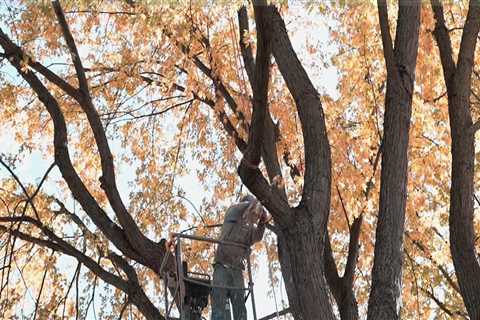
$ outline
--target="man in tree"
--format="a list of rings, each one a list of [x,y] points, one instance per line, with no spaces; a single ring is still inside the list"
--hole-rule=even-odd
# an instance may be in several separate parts
[[[213,285],[223,287],[236,287],[240,289],[233,290],[221,288],[213,288],[211,297],[212,301],[212,311],[211,320],[225,320],[230,319],[229,302],[229,298],[232,304],[234,320],[245,320],[247,319],[244,301],[244,281],[243,277],[244,263],[248,253],[248,247],[262,239],[268,219],[268,215],[258,200],[251,195],[247,195],[241,198],[240,202],[231,206],[226,212],[219,240],[239,243],[235,245],[219,244],[215,256],[214,264]]]

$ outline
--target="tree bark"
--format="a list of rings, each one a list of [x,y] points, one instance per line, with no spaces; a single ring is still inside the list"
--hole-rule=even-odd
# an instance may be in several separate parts
[[[296,215],[296,223],[283,233],[285,242],[279,242],[280,252],[280,261],[285,282],[291,311],[296,320],[323,319],[335,319],[333,312],[327,284],[324,273],[323,260],[323,255],[319,254],[323,245],[315,235],[315,228],[306,212],[299,210]]]
[[[386,1],[378,0],[378,6],[385,60],[387,68],[387,90],[385,100],[384,136],[382,158],[380,200],[377,226],[371,289],[368,306],[368,320],[399,319],[401,303],[403,252],[403,239],[405,215],[407,179],[409,131],[412,106],[412,96],[418,47],[418,42],[420,19],[420,1],[400,1],[399,6],[395,43],[395,47],[392,46],[389,27]]]
[[[475,247],[475,237],[473,224],[474,204],[474,171],[475,153],[474,136],[475,132],[470,109],[471,81],[475,49],[480,27],[480,1],[476,0],[470,1],[469,9],[463,31],[457,65],[453,60],[451,42],[444,20],[442,4],[436,0],[432,0],[432,7],[436,21],[434,35],[439,48],[448,96],[448,106],[452,143],[451,147],[452,161],[449,220],[450,236],[450,248],[461,294],[469,315],[471,319],[480,319],[480,267]]]
[[[325,244],[325,274],[328,284],[337,304],[341,320],[357,320],[359,317],[358,306],[354,292],[353,283],[354,285],[354,277],[358,255],[359,247],[359,240],[363,216],[361,215],[355,219],[350,227],[349,225],[350,237],[348,254],[344,274],[341,278],[339,275],[332,251],[328,232]]]

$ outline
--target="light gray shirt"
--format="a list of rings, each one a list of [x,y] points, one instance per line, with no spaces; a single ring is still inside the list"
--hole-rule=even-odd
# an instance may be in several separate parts
[[[242,244],[248,247],[262,239],[265,229],[265,223],[261,222],[256,226],[248,221],[248,216],[245,211],[249,208],[251,202],[242,202],[229,207],[225,215],[225,216],[219,240],[235,242]],[[215,263],[219,263],[227,267],[242,269],[244,268],[244,261],[248,253],[248,249],[237,246],[223,244],[219,244],[215,256]]]

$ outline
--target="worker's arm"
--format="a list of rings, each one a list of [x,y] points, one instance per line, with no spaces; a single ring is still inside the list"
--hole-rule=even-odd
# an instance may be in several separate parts
[[[266,221],[260,220],[259,220],[258,224],[254,231],[253,235],[252,244],[258,242],[262,240],[265,230],[266,225]]]
[[[254,230],[251,244],[261,241],[263,237],[265,231],[266,225],[269,219],[269,217],[267,213],[263,208],[264,207],[260,207],[259,210],[262,210],[262,214],[260,216],[257,226]]]

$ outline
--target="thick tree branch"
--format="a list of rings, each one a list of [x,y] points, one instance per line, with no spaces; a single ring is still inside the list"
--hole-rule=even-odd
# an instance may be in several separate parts
[[[270,183],[275,184],[282,197],[287,201],[287,199],[280,166],[278,159],[276,144],[279,138],[277,135],[277,129],[275,124],[272,119],[270,112],[267,107],[264,126],[264,133],[262,151],[262,157],[264,161]],[[247,46],[245,36],[249,31],[249,26],[247,8],[243,5],[238,11],[238,18],[240,38],[239,45],[240,45],[243,62],[252,90],[255,90],[255,62],[253,58],[252,50],[251,46]]]
[[[328,283],[330,289],[337,302],[337,305],[340,306],[342,294],[342,279],[339,274],[338,270],[333,254],[329,232],[327,232],[325,241],[324,258],[324,270],[326,279]]]
[[[394,49],[393,53],[388,22],[386,1],[379,0],[378,6],[385,57],[387,68],[387,88],[385,98],[384,133],[381,146],[382,156],[380,194],[378,218],[375,240],[374,261],[372,272],[372,284],[368,304],[368,320],[399,319],[400,315],[401,288],[403,263],[403,239],[407,198],[408,162],[409,131],[412,111],[412,103],[416,64],[418,52],[418,45],[421,11],[421,1],[401,0],[398,4],[398,14]],[[367,183],[367,193],[370,187]]]
[[[462,87],[470,93],[471,91],[471,80],[474,62],[475,49],[480,28],[480,1],[476,0],[470,0],[469,9],[463,31],[457,63],[457,71],[455,77],[455,81],[458,83],[462,83]]]
[[[275,7],[268,7],[269,11],[269,20],[272,26],[272,51],[280,71],[295,102],[301,123],[304,140],[305,156],[305,181],[301,204],[314,216],[314,222],[318,227],[319,234],[323,234],[327,223],[330,204],[331,172],[331,162],[330,149],[322,106],[318,93],[300,62],[291,44],[284,21]]]
[[[145,259],[137,253],[135,247],[128,242],[123,231],[105,213],[88,190],[74,168],[69,155],[66,123],[63,114],[57,101],[37,77],[31,72],[22,68],[22,56],[15,51],[11,51],[4,33],[0,35],[0,44],[8,55],[10,63],[15,67],[21,76],[25,79],[32,89],[37,95],[39,99],[45,106],[53,121],[54,129],[54,148],[55,162],[75,198],[79,203],[95,224],[118,249],[131,258],[136,260],[145,265],[149,265]],[[154,253],[149,257],[154,257],[159,253]]]
[[[266,6],[255,7],[255,17],[257,28],[257,50],[255,64],[255,71],[254,75],[255,79],[253,87],[253,108],[251,126],[249,136],[247,149],[240,165],[245,165],[248,167],[258,167],[261,157],[261,150],[263,143],[265,127],[265,120],[268,107],[268,84],[270,72],[271,31],[267,29],[267,23],[265,18],[266,12]]]
[[[258,168],[262,153],[262,147],[266,151],[263,156],[277,157],[276,153],[276,149],[272,147],[274,136],[268,135],[268,145],[264,144],[265,134],[265,127],[266,121],[271,120],[268,111],[268,87],[270,68],[271,42],[272,31],[267,19],[267,11],[270,7],[262,6],[254,6],[257,31],[257,48],[254,73],[254,83],[252,83],[253,93],[253,107],[252,120],[249,135],[248,145],[240,164],[238,170],[239,175],[244,183],[270,211],[278,223],[286,223],[284,214],[289,208],[285,196],[278,192],[278,187],[269,188],[265,179]],[[274,167],[278,161],[270,158],[266,158],[270,166],[268,171],[272,172],[279,169]],[[269,126],[269,135],[274,133],[274,126]],[[275,151],[275,155],[270,153]],[[271,125],[274,123],[269,123],[267,125]]]
[[[359,242],[361,231],[361,227],[363,219],[363,215],[359,215],[361,216],[355,218],[352,224],[350,232],[349,250],[348,251],[347,261],[343,278],[345,283],[348,287],[353,289],[353,284],[355,272],[359,251],[359,246],[360,248]]]
[[[387,0],[377,0],[377,5],[378,9],[379,19],[384,56],[386,64],[387,69],[387,73],[392,75],[397,75],[396,65],[395,60],[392,37],[391,39],[389,22]]]
[[[242,6],[237,12],[238,16],[239,27],[240,39],[239,43],[243,60],[244,66],[250,83],[253,89],[255,85],[254,83],[255,77],[254,75],[255,69],[255,64],[252,52],[251,46],[247,46],[245,35],[249,33],[249,29],[248,14],[246,6]]]
[[[23,61],[25,63],[34,70],[41,74],[41,75],[61,89],[70,96],[73,97],[80,98],[78,90],[68,83],[55,73],[40,63],[36,61],[31,57],[27,55],[24,51],[10,40],[7,35],[0,30],[0,37],[2,37],[2,46],[8,51],[24,58]],[[9,58],[5,54],[0,55]]]
[[[340,312],[341,320],[354,319],[358,319],[358,307],[355,298],[353,285],[355,272],[359,249],[359,242],[362,220],[362,215],[354,219],[350,229],[349,248],[345,270],[342,277],[339,276],[337,266],[333,255],[329,233],[327,232],[325,243],[324,262],[325,276],[331,291],[334,297]]]
[[[454,88],[448,88],[452,86],[451,82],[455,74],[456,68],[455,63],[453,59],[453,54],[451,40],[446,27],[445,22],[443,8],[443,4],[438,0],[431,0],[432,8],[436,22],[435,27],[433,34],[437,42],[439,48],[441,61],[443,67],[443,71],[446,84],[448,91]]]
[[[285,185],[278,156],[277,143],[279,139],[278,124],[274,123],[269,110],[267,110],[264,127],[264,136],[262,150],[262,156],[267,172],[270,183],[276,190],[284,200],[288,204],[288,199],[285,188]]]

